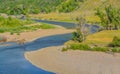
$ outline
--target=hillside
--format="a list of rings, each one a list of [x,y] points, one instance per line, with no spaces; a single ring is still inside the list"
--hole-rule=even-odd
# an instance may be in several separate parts
[[[0,0],[0,13],[4,13],[12,15],[17,14],[22,14],[29,15],[31,17],[40,18],[38,19],[54,20],[62,21],[73,22],[73,18],[75,18],[79,16],[80,15],[86,15],[86,19],[89,21],[95,22],[93,21],[99,21],[99,18],[94,15],[97,8],[101,8],[102,9],[107,6],[111,4],[111,5],[115,7],[120,8],[120,1],[118,0]]]
[[[94,12],[97,8],[101,8],[101,9],[109,5],[111,5],[115,7],[120,8],[120,1],[118,0],[86,0],[85,2],[81,4],[79,9],[76,11],[74,12],[80,12],[84,14],[89,15],[93,14]]]
[[[65,21],[69,22],[73,22],[73,18],[75,18],[79,16],[80,15],[86,15],[86,19],[89,21],[93,21],[92,22],[96,21],[100,21],[98,17],[94,15],[96,11],[97,8],[101,8],[102,9],[107,6],[111,4],[111,5],[115,7],[120,8],[120,1],[118,0],[83,0],[85,1],[79,4],[79,8],[78,8],[75,10],[69,13],[55,13],[57,12],[52,13],[54,12],[47,14],[42,13],[38,14],[32,14],[29,16],[41,19],[52,20]]]
[[[70,12],[76,9],[78,9],[80,1],[81,2],[83,2],[83,0],[1,0],[0,3],[0,13],[15,14],[33,14],[42,13],[57,12]]]

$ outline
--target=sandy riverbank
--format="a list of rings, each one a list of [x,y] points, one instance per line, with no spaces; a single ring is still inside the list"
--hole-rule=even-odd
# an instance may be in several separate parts
[[[61,48],[60,46],[58,47],[51,47],[45,48],[35,51],[30,52],[26,52],[25,55],[26,59],[27,59],[33,64],[36,66],[46,70],[54,72],[58,74],[120,74],[120,54],[115,54],[116,56],[111,55],[106,53],[100,52],[81,51],[77,50],[79,51],[72,51],[72,50],[65,52],[61,52]]]
[[[36,31],[26,32],[21,33],[20,35],[15,35],[17,34],[12,35],[9,33],[4,33],[0,34],[1,35],[7,37],[7,41],[14,41],[24,39],[27,41],[31,41],[36,39],[42,37],[53,35],[59,34],[70,33],[74,31],[75,30],[67,29],[69,30],[62,28],[57,28],[55,29],[40,29]]]

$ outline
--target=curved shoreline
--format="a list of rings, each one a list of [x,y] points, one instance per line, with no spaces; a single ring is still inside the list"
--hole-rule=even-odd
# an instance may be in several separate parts
[[[66,33],[70,33],[74,31],[73,30],[61,29],[51,29],[47,30],[39,30],[32,32],[28,32],[20,33],[22,34],[18,37],[21,38],[28,38],[27,41],[32,40],[30,39],[35,39],[34,41],[29,41],[31,42],[25,43],[24,47],[23,45],[19,45],[15,43],[15,44],[5,47],[0,47],[0,60],[1,58],[0,67],[0,74],[10,74],[8,73],[15,74],[54,74],[53,72],[49,72],[40,68],[37,67],[33,65],[25,59],[24,54],[25,50],[28,51],[34,51],[41,48],[53,45],[60,45],[67,40],[68,40],[68,38],[64,38],[65,35],[66,37]],[[8,34],[9,39],[10,37],[14,39],[16,36],[17,35],[12,35]],[[47,42],[45,41],[49,41],[49,43],[52,39],[52,44],[50,44]],[[60,38],[59,36],[62,36],[62,38],[61,40],[57,40]],[[37,37],[39,39],[36,39]],[[69,36],[68,34],[67,37]]]
[[[101,52],[97,52],[83,51],[75,51],[71,50],[66,52],[61,52],[61,46],[54,46],[45,48],[35,51],[27,52],[24,54],[26,59],[28,60],[34,65],[45,70],[55,72],[57,74],[100,74],[98,73],[107,74],[119,74],[120,72],[120,62],[119,64],[120,60],[120,54],[116,54],[116,56],[112,56],[112,55]]]
[[[24,32],[19,35],[14,34],[14,35],[9,34],[11,33],[6,33],[0,34],[8,38],[8,43],[10,41],[14,41],[18,39],[24,39],[27,41],[25,42],[30,42],[39,38],[42,37],[53,35],[57,34],[55,35],[61,34],[73,32],[75,30],[70,29],[68,30],[64,28],[58,28],[54,29],[40,29],[36,31],[28,32]]]

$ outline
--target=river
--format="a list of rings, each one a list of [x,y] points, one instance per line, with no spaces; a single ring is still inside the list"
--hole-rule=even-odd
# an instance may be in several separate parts
[[[23,45],[19,45],[16,43],[12,43],[12,45],[10,46],[0,46],[0,74],[54,74],[54,72],[49,72],[42,69],[38,68],[33,65],[27,60],[25,59],[24,54],[27,51],[34,51],[45,47],[54,46],[59,46],[65,44],[63,43],[71,39],[72,35],[71,37],[71,34],[60,34],[62,35],[57,35],[49,36],[37,39],[31,42],[27,43],[25,43],[24,47]],[[60,22],[52,21],[38,20],[36,20],[34,21],[47,23],[51,24],[58,25],[62,26],[66,28],[74,28],[75,26],[75,24],[73,23]],[[92,32],[96,31],[96,28],[98,27],[94,27],[92,31],[94,31]],[[48,61],[49,63],[49,60]]]

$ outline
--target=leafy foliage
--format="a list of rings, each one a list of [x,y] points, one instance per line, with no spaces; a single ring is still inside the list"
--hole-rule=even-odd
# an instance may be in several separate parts
[[[83,35],[80,30],[77,30],[77,32],[73,32],[72,34],[73,38],[74,41],[83,42]]]
[[[71,44],[69,48],[69,49],[78,50],[90,50],[91,49],[88,45],[82,44]]]
[[[95,51],[100,51],[105,52],[110,50],[106,47],[94,47],[90,50]]]
[[[77,25],[76,32],[73,33],[73,39],[74,41],[83,42],[86,38],[86,37],[89,33],[89,28],[85,26],[86,22],[85,18],[81,17],[77,17],[79,18],[76,18]]]
[[[43,13],[56,12],[54,11],[65,12],[69,12],[75,10],[79,5],[79,3],[80,1],[83,2],[83,0],[82,1],[80,0],[76,1],[78,0],[1,0],[0,3],[0,11],[1,13],[14,14],[24,14],[26,15],[30,13],[36,14],[41,12]]]
[[[120,47],[120,37],[119,39],[116,35],[113,39],[112,44],[111,42],[110,46],[115,47]]]
[[[78,9],[79,3],[77,0],[66,0],[68,1],[64,2],[59,6],[58,7],[58,11],[61,12],[70,12],[76,9],[77,7]]]
[[[120,8],[116,8],[111,5],[107,6],[109,7],[105,7],[104,11],[100,9],[97,9],[96,15],[98,15],[100,17],[101,21],[101,23],[107,30],[116,29],[116,30],[119,29],[120,25],[120,20],[119,22],[120,18],[120,14],[119,16],[120,12]]]
[[[88,46],[90,45],[77,43],[73,43],[68,46],[70,47],[63,48],[62,51],[66,51],[70,49],[75,50],[82,50],[95,51],[100,51],[104,52],[109,51],[109,48],[105,47],[92,47]]]
[[[17,33],[18,34],[24,31],[36,30],[41,28],[42,29],[48,29],[55,28],[55,26],[47,24],[42,23],[42,24],[39,25],[39,24],[31,26],[29,24],[37,23],[30,20],[22,20],[15,18],[10,18],[12,17],[5,18],[1,16],[0,17],[0,33],[7,32],[11,32],[11,34]]]
[[[120,48],[112,48],[112,52],[115,52],[120,53]]]

